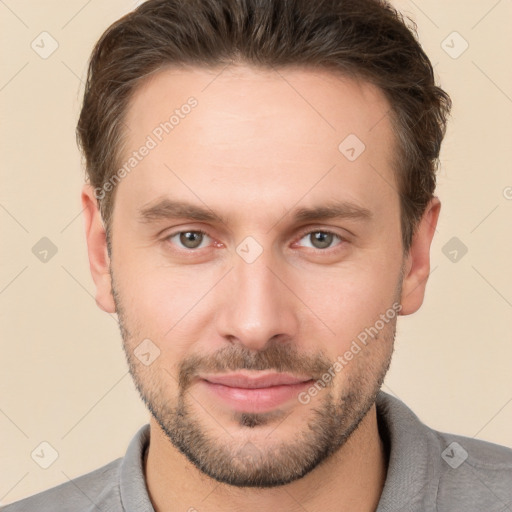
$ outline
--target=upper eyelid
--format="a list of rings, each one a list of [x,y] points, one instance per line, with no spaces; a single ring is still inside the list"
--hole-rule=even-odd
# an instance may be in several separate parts
[[[181,230],[175,231],[165,235],[163,238],[164,241],[167,241],[179,234],[191,232],[194,233],[200,233],[207,236],[211,239],[215,239],[205,230],[201,229],[183,229]]]

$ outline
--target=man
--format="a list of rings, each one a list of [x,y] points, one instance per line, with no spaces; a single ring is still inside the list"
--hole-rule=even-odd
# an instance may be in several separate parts
[[[436,431],[422,424],[404,404],[380,390],[392,356],[397,317],[414,313],[422,304],[429,271],[429,252],[441,205],[434,193],[436,165],[450,107],[450,97],[434,83],[431,64],[408,27],[393,9],[379,0],[149,0],[107,29],[94,49],[77,133],[90,177],[82,192],[89,257],[99,308],[118,315],[129,370],[152,417],[133,439],[124,458],[74,480],[6,507],[5,511],[269,511],[512,511],[512,449]]]

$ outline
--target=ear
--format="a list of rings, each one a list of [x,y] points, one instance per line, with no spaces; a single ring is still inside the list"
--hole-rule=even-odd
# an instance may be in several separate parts
[[[83,186],[81,197],[84,218],[86,237],[91,274],[96,287],[96,304],[104,311],[110,313],[115,313],[115,305],[112,294],[111,276],[109,271],[110,259],[108,255],[106,239],[106,233],[98,206],[98,201],[95,195],[95,190],[91,185],[87,184]]]
[[[404,279],[402,285],[402,291],[401,300],[402,308],[400,312],[401,315],[408,315],[417,311],[423,303],[425,290],[430,271],[430,248],[436,227],[440,211],[441,204],[438,198],[434,197],[429,203],[418,225],[412,240],[411,246],[405,260]]]

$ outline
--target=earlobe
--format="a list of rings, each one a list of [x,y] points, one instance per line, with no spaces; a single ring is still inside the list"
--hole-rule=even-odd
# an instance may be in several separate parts
[[[106,234],[94,192],[94,188],[91,185],[87,184],[83,186],[81,198],[84,216],[84,222],[88,253],[91,274],[96,287],[96,304],[104,311],[110,313],[115,313],[115,305],[112,294],[112,286],[110,272],[110,259],[107,250]]]
[[[430,248],[437,224],[441,206],[439,199],[435,196],[428,204],[415,232],[405,263],[404,279],[402,284],[401,305],[402,303],[401,315],[408,315],[417,311],[423,303],[426,286],[430,271]]]

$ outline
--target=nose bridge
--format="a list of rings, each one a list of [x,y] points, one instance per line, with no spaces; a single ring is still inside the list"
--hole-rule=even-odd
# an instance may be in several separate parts
[[[297,325],[292,295],[276,275],[279,271],[270,249],[259,250],[260,254],[255,258],[255,247],[245,246],[242,242],[233,257],[233,268],[225,285],[225,292],[221,310],[217,316],[219,323],[218,328],[224,337],[234,338],[251,349],[262,349],[269,339],[277,335],[294,336],[296,331]],[[253,251],[250,258],[246,256]],[[249,250],[244,253],[244,248]]]

